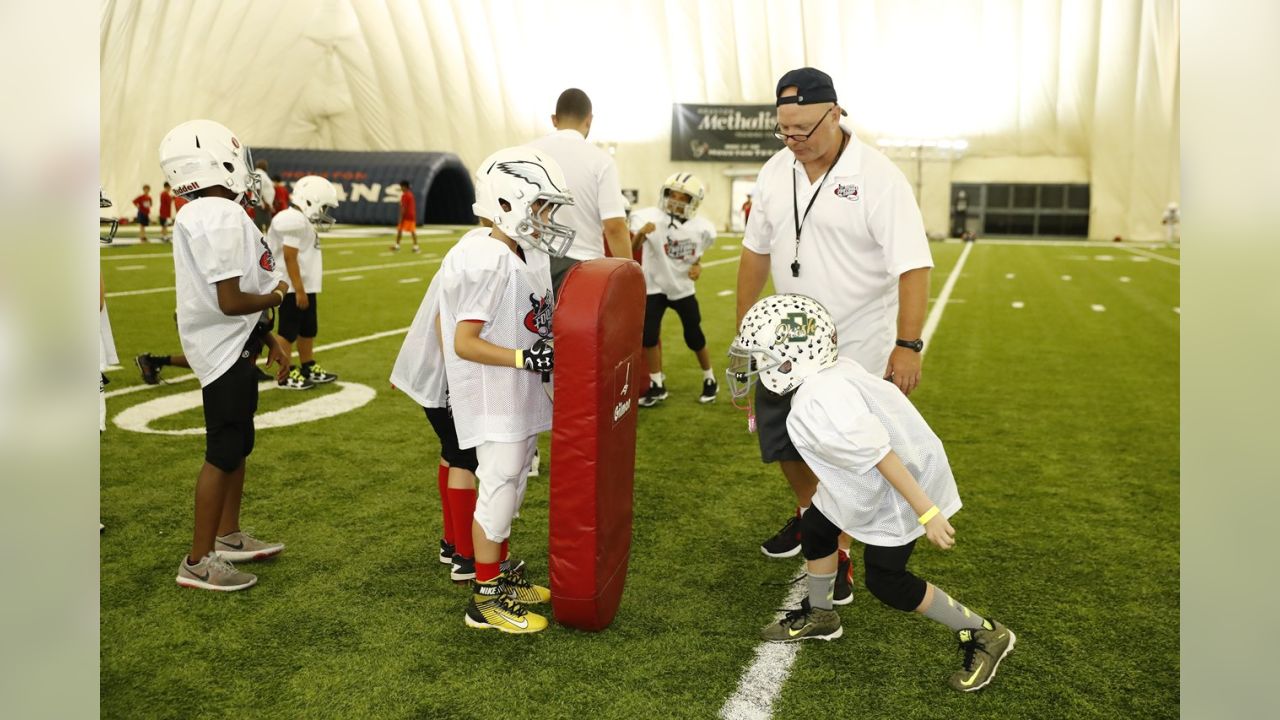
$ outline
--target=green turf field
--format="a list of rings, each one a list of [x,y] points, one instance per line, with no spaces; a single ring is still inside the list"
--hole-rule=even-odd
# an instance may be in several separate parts
[[[656,409],[640,409],[631,562],[621,608],[611,629],[593,635],[556,626],[535,637],[469,631],[461,620],[467,596],[435,558],[441,523],[435,480],[437,444],[419,408],[386,381],[402,338],[396,334],[317,353],[326,369],[378,391],[372,402],[341,416],[259,432],[246,483],[244,526],[289,545],[278,560],[250,566],[260,584],[247,592],[224,595],[177,588],[172,578],[190,542],[193,486],[203,453],[203,437],[138,433],[110,425],[101,442],[101,704],[103,717],[332,718],[713,718],[730,698],[801,562],[765,558],[757,547],[791,512],[790,494],[777,469],[761,465],[743,414],[732,407],[724,389],[715,405],[698,405],[699,374],[672,312],[663,332],[670,399]],[[1178,251],[1132,251],[1111,244],[1035,246],[977,243],[970,253],[925,358],[923,382],[913,399],[945,443],[965,506],[953,519],[958,546],[946,553],[918,543],[912,569],[976,610],[1001,620],[1018,634],[1017,647],[987,690],[962,696],[945,685],[959,661],[954,640],[941,625],[884,607],[859,585],[853,603],[841,609],[845,636],[837,642],[803,644],[771,712],[776,718],[1176,718],[1179,696]],[[423,237],[423,254],[388,254],[386,237],[327,237],[318,346],[408,327],[439,260],[459,232]],[[112,296],[174,285],[167,245],[103,248],[103,274],[122,369],[108,373],[110,393],[142,384],[131,360],[138,352],[178,352],[171,290]],[[733,331],[737,238],[724,237],[708,255],[698,294],[718,373]],[[546,579],[547,478],[533,480],[512,539],[513,554],[528,559],[533,579]],[[109,418],[138,403],[198,389],[188,380],[110,397]],[[933,244],[935,296],[962,255],[960,244]],[[318,397],[273,390],[261,394],[261,413]],[[158,430],[200,426],[199,409],[153,422]]]

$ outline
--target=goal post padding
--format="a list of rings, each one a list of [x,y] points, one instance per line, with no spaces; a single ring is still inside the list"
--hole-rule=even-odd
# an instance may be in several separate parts
[[[632,499],[638,395],[647,388],[646,377],[639,374],[646,285],[638,264],[620,259],[599,259],[580,263],[567,272],[552,320],[555,339],[555,395],[552,433],[549,502],[549,571],[554,617],[560,624],[584,630],[601,630],[611,623],[619,606],[626,576],[632,530]]]

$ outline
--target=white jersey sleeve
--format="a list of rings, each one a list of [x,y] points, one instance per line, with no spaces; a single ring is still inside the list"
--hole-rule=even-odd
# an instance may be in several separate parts
[[[508,269],[498,258],[480,256],[480,261],[447,274],[442,291],[447,298],[456,322],[471,321],[491,322],[497,311],[503,300],[503,290],[507,283]]]
[[[222,280],[243,275],[247,261],[243,226],[238,222],[228,222],[233,219],[226,215],[206,215],[197,231],[202,241],[190,243],[189,248],[196,269],[205,283],[214,284]]]
[[[437,326],[439,315],[440,274],[436,273],[429,285],[394,364],[390,380],[393,386],[402,391],[420,405],[429,408],[439,408],[448,406],[448,390],[443,350]]]

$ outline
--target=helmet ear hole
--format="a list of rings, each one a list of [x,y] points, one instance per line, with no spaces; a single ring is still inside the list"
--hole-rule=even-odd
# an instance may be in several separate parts
[[[792,360],[787,360],[778,367],[778,372],[785,374],[789,374],[792,369]]]
[[[498,202],[504,213],[505,212],[511,212],[512,206],[507,200],[499,198]]]
[[[223,161],[223,166],[228,173],[234,172],[234,166],[229,162]]]

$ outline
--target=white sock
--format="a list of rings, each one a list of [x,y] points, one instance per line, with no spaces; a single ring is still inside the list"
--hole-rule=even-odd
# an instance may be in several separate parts
[[[703,370],[703,375],[704,379],[709,380],[715,380],[714,371],[710,368]]]
[[[652,383],[656,385],[662,386],[666,377],[660,372],[658,373],[650,373],[649,375]]]

